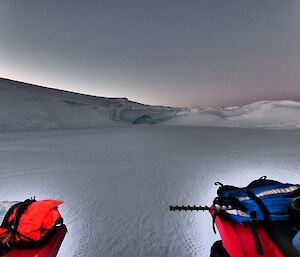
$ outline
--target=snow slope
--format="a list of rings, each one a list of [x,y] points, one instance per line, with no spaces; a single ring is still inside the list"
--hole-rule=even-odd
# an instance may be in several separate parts
[[[65,202],[60,208],[68,228],[68,233],[59,253],[59,257],[177,257],[208,257],[210,246],[218,237],[213,234],[210,214],[201,212],[192,213],[188,212],[175,213],[168,210],[169,204],[210,204],[216,193],[215,181],[242,186],[263,175],[286,182],[300,183],[300,130],[282,130],[218,128],[142,126],[121,127],[57,131],[0,133],[0,177],[2,184],[0,191],[1,198],[5,200],[22,200],[35,195],[38,199],[49,198],[63,199]]]
[[[112,99],[88,96],[67,92],[35,86],[23,83],[8,80],[0,79],[0,127],[2,131],[42,130],[46,129],[75,128],[97,127],[110,126],[114,124],[111,116],[112,110],[128,105],[128,99]]]
[[[300,102],[290,101],[261,101],[239,107],[210,108],[206,107],[187,108],[177,113],[176,117],[167,122],[167,125],[180,125],[203,126],[232,127],[254,128],[258,127],[275,128],[300,128]]]
[[[107,98],[90,96],[52,89],[32,85],[0,78],[0,131],[22,131],[79,128],[90,128],[116,126],[134,124],[157,124],[171,126],[171,125],[194,126],[233,127],[238,127],[253,128],[257,127],[280,128],[298,128],[300,125],[300,102],[286,101],[265,101],[239,107],[215,108],[210,107],[176,108],[157,106],[149,106],[133,102],[125,98]]]
[[[38,130],[61,129],[84,128],[115,126],[121,125],[125,123],[135,123],[150,123],[146,121],[138,120],[146,113],[150,115],[154,115],[154,113],[163,113],[171,108],[155,106],[148,106],[130,101],[126,98],[110,98],[90,96],[59,90],[42,87],[0,78],[0,131],[23,131]]]

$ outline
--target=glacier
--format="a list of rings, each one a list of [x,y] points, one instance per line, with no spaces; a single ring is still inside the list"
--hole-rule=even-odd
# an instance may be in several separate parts
[[[131,101],[126,98],[110,98],[90,96],[32,85],[0,78],[0,131],[24,131],[58,129],[91,128],[130,125],[150,125],[218,127],[267,128],[299,128],[300,124],[300,102],[290,101],[261,101],[243,106],[223,107],[193,107],[181,108],[158,106],[150,106]]]

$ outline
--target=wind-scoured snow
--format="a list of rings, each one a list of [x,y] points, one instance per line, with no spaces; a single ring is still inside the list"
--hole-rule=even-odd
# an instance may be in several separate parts
[[[216,195],[215,181],[244,187],[252,180],[265,175],[272,179],[278,179],[284,182],[300,183],[300,130],[280,130],[221,128],[135,126],[123,127],[58,131],[0,133],[0,177],[2,184],[0,190],[1,198],[5,200],[22,200],[35,195],[37,199],[52,198],[64,200],[64,204],[59,207],[68,228],[68,233],[59,252],[59,257],[121,257],[125,256],[136,257],[208,257],[211,245],[219,237],[213,234],[211,216],[206,212],[169,212],[169,205],[184,204],[210,204]]]
[[[263,101],[239,107],[231,107],[217,108],[209,107],[175,108],[159,106],[149,106],[130,101],[126,98],[107,98],[90,96],[52,89],[41,87],[4,79],[0,79],[0,131],[20,131],[79,128],[92,128],[133,124],[142,124],[176,126],[180,125],[185,126],[234,127],[254,128],[258,127],[275,128],[300,128],[300,102],[288,101]]]

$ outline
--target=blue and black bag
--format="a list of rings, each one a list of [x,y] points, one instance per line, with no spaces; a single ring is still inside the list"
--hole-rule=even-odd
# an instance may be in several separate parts
[[[240,223],[267,221],[288,220],[289,217],[288,210],[291,203],[295,198],[300,196],[300,185],[297,184],[283,183],[273,180],[268,179],[264,176],[257,180],[252,181],[248,186],[240,188],[234,186],[224,185],[218,182],[215,183],[220,186],[217,192],[218,196],[214,200],[214,204],[217,204],[221,206],[228,206],[232,207],[232,210],[226,210],[226,212],[230,218]]]
[[[300,197],[300,185],[297,184],[283,183],[273,180],[269,180],[264,176],[257,180],[252,181],[248,186],[240,188],[234,186],[224,185],[219,182],[214,183],[220,186],[217,192],[218,197],[214,198],[214,206],[218,206],[221,210],[224,209],[223,214],[226,215],[233,220],[240,223],[247,223],[250,225],[253,236],[255,242],[258,255],[263,255],[264,253],[261,242],[256,230],[256,225],[263,222],[265,225],[269,222],[274,221],[282,221],[289,220],[290,215],[289,214],[290,207],[293,200]],[[300,233],[298,238],[294,239],[294,245],[298,244],[300,250]]]

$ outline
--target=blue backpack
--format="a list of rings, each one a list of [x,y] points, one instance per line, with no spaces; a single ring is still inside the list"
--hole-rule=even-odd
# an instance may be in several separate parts
[[[265,176],[257,180],[253,181],[246,187],[241,188],[222,184],[219,182],[214,183],[220,186],[217,192],[218,196],[214,200],[214,205],[222,207],[225,206],[229,209],[224,211],[229,217],[237,222],[241,223],[267,221],[288,220],[289,216],[288,211],[291,203],[293,199],[300,196],[300,185],[296,184],[284,183],[272,180],[268,180]]]

